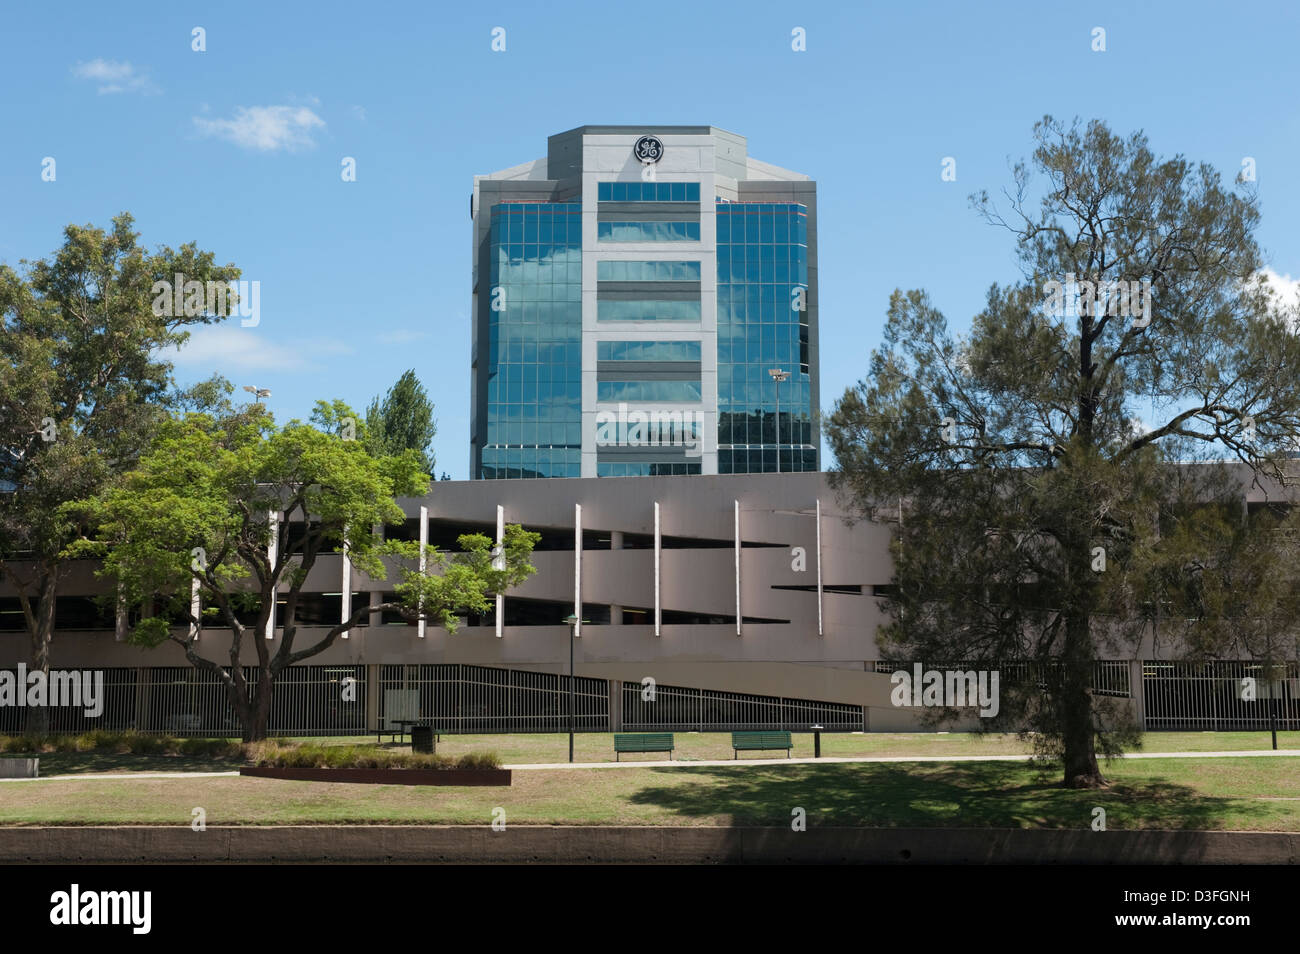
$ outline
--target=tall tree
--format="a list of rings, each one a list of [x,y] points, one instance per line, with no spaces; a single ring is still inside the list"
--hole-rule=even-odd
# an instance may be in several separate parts
[[[376,396],[366,413],[367,445],[374,454],[395,454],[408,449],[419,453],[426,474],[432,475],[436,472],[432,441],[436,433],[434,406],[413,370],[406,370],[381,401]]]
[[[337,639],[378,612],[392,610],[454,630],[458,613],[488,611],[489,597],[523,581],[535,571],[528,559],[538,535],[508,526],[500,553],[486,535],[464,534],[454,555],[426,549],[426,572],[418,570],[419,544],[384,541],[378,526],[405,519],[394,497],[427,494],[430,485],[416,451],[373,457],[349,428],[357,417],[343,402],[318,402],[311,426],[294,420],[280,428],[256,406],[228,419],[192,413],[164,422],[152,447],[120,483],[77,505],[97,531],[95,538],[71,546],[72,552],[103,557],[103,574],[134,600],[153,598],[160,612],[132,628],[129,641],[144,646],[178,644],[192,665],[221,679],[249,742],[265,738],[275,684],[285,669],[326,651]],[[386,579],[384,556],[401,558],[402,581],[394,586],[397,601],[359,606],[304,646],[296,614],[309,573],[323,554],[342,547],[354,566],[374,580]],[[229,631],[225,664],[205,654],[216,625]],[[277,614],[278,644],[264,638],[278,599],[284,608]],[[250,683],[243,672],[252,648],[254,677]],[[191,601],[194,587],[204,610],[194,613]]]
[[[900,518],[894,546],[897,598],[881,644],[897,658],[1035,663],[1040,674],[1019,709],[1047,753],[1062,758],[1065,784],[1079,788],[1105,784],[1096,757],[1116,753],[1133,740],[1133,726],[1093,691],[1095,662],[1138,636],[1134,594],[1155,578],[1187,582],[1197,563],[1188,549],[1160,539],[1161,514],[1178,510],[1188,460],[1232,458],[1258,474],[1289,483],[1300,424],[1300,345],[1292,315],[1277,307],[1259,273],[1263,264],[1253,233],[1259,218],[1257,197],[1243,182],[1226,189],[1213,167],[1154,156],[1144,135],[1116,136],[1101,122],[1064,124],[1047,117],[1036,125],[1032,164],[1017,163],[1006,216],[981,192],[972,201],[986,220],[1009,230],[1016,242],[1023,278],[1010,286],[993,285],[967,336],[954,336],[924,291],[896,292],[891,296],[883,347],[872,355],[869,376],[839,399],[828,428],[839,487],[864,511],[891,508]],[[1191,495],[1204,502],[1222,502],[1208,475]],[[1205,543],[1200,531],[1185,541]]]
[[[141,246],[130,214],[115,216],[110,230],[69,225],[61,248],[50,259],[24,263],[25,274],[0,265],[0,570],[16,587],[29,640],[31,669],[48,673],[59,583],[69,570],[61,551],[82,532],[62,504],[97,492],[136,461],[172,392],[169,363],[160,355],[187,340],[187,327],[219,320],[223,316],[197,308],[154,309],[156,282],[172,283],[177,273],[192,281],[226,283],[239,278],[237,267],[214,265],[213,255],[192,243],[151,253]],[[28,729],[42,731],[48,722],[44,707],[27,709]]]

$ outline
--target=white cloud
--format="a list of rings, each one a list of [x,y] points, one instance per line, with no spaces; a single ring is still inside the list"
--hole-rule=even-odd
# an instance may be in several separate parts
[[[255,106],[236,108],[234,117],[229,119],[213,119],[194,117],[193,121],[201,134],[224,139],[240,147],[259,151],[294,150],[315,145],[312,135],[313,130],[325,127],[326,123],[315,112],[304,106]]]
[[[342,340],[316,337],[301,346],[312,354],[327,355],[349,355],[355,353],[353,346]]]
[[[1282,315],[1287,316],[1293,331],[1300,332],[1300,279],[1293,278],[1288,274],[1283,276],[1271,268],[1264,268],[1256,274],[1266,281],[1274,305]]]
[[[367,116],[365,108],[359,105],[355,105],[351,107],[352,114],[358,119],[363,122],[365,121]]]
[[[393,331],[383,332],[378,335],[378,340],[384,344],[402,344],[417,341],[428,337],[429,332],[420,330],[408,329],[399,329]]]
[[[319,372],[325,370],[315,359],[355,353],[352,346],[334,339],[325,338],[282,344],[270,338],[259,328],[244,328],[235,322],[199,327],[192,331],[189,340],[179,349],[167,349],[158,355],[161,359],[170,361],[179,368],[198,368],[215,370],[227,376],[266,369],[292,373],[308,371]]]
[[[140,92],[146,94],[156,93],[160,90],[151,80],[146,69],[138,68],[126,61],[121,62],[97,58],[88,62],[78,62],[72,69],[72,73],[75,77],[99,83],[98,94],[111,94],[129,92]]]
[[[1295,304],[1300,297],[1300,278],[1292,278],[1289,274],[1281,275],[1271,268],[1265,268],[1260,273],[1267,281],[1275,297],[1283,304]]]
[[[178,350],[169,350],[162,356],[179,367],[194,366],[211,366],[226,374],[236,371],[274,368],[281,370],[299,370],[305,365],[300,356],[271,342],[255,329],[247,329],[234,325],[227,324],[200,327],[193,331],[189,340]]]

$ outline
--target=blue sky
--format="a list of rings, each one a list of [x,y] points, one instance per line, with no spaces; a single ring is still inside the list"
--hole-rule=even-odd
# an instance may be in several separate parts
[[[1255,158],[1264,219],[1258,235],[1274,272],[1300,277],[1300,116],[1295,105],[1300,7],[1286,3],[1010,3],[822,4],[806,2],[681,3],[664,0],[651,5],[372,3],[67,4],[55,15],[39,5],[12,6],[0,26],[0,89],[5,90],[4,146],[0,151],[0,262],[49,255],[67,223],[106,225],[116,212],[130,211],[149,246],[195,241],[261,284],[261,321],[257,328],[222,327],[177,357],[178,377],[189,382],[219,371],[237,383],[269,387],[276,417],[305,416],[314,399],[340,397],[361,408],[413,366],[437,406],[439,471],[468,476],[470,196],[473,176],[543,156],[548,135],[583,124],[712,124],[747,136],[751,156],[809,174],[819,182],[822,408],[864,374],[892,288],[926,287],[953,324],[963,327],[980,307],[989,283],[1016,278],[1013,242],[969,211],[968,194],[1010,184],[1009,161],[1029,153],[1032,123],[1044,115],[1105,119],[1117,132],[1145,129],[1156,152],[1211,162],[1230,180],[1246,155]],[[357,182],[339,177],[344,156],[356,158]],[[956,158],[956,182],[941,181],[941,161]],[[191,50],[192,28],[206,30],[206,53]],[[506,51],[491,51],[491,30],[506,29]],[[1106,52],[1092,51],[1092,29],[1106,29]],[[806,30],[807,51],[791,50],[793,28]],[[42,181],[42,159],[55,158],[56,181]]]

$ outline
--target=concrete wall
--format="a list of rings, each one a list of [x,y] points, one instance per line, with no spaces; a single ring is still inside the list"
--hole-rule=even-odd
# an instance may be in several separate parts
[[[0,861],[13,862],[371,862],[709,863],[1042,864],[1300,864],[1300,835],[1288,832],[1118,831],[1099,833],[1090,830],[819,828],[798,832],[786,828],[662,826],[509,826],[503,831],[493,831],[487,818],[481,826],[211,826],[198,835],[185,824],[166,826],[0,828]]]

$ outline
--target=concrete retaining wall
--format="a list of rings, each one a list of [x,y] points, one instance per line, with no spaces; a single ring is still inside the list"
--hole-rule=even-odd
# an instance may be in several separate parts
[[[39,758],[0,758],[0,778],[39,778]]]
[[[280,779],[343,783],[420,785],[429,786],[510,786],[512,777],[511,769],[427,769],[395,768],[364,769],[352,768],[291,768],[246,766],[239,769],[241,776]]]
[[[804,832],[765,828],[513,826],[499,833],[486,826],[377,826],[211,827],[201,833],[179,827],[0,828],[0,862],[359,862],[759,863],[1036,864],[1300,864],[1300,832],[1275,833],[1172,831],[1119,832],[951,829],[814,829]]]

